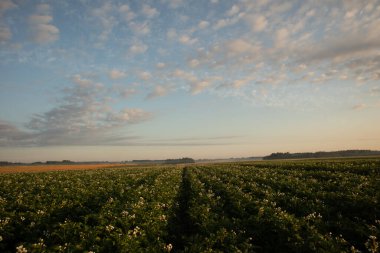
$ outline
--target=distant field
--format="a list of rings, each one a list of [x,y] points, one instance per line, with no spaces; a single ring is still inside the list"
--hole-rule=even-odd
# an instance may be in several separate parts
[[[380,224],[380,158],[367,158],[363,159],[346,159],[279,161],[267,161],[171,166],[127,166],[115,168],[101,168],[89,170],[82,170],[54,171],[34,173],[5,173],[0,175],[0,252],[58,252],[379,252]]]
[[[43,172],[52,171],[73,170],[85,170],[96,169],[105,168],[124,167],[127,165],[125,164],[70,164],[66,165],[24,165],[4,166],[0,166],[0,173],[4,173],[25,172]]]

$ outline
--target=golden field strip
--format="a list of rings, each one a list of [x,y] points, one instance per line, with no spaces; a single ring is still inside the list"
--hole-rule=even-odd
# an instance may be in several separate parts
[[[75,170],[88,170],[92,169],[109,168],[132,166],[128,164],[69,164],[67,165],[59,164],[57,165],[22,165],[4,166],[0,166],[0,173],[7,173],[28,172],[37,172],[54,171]]]

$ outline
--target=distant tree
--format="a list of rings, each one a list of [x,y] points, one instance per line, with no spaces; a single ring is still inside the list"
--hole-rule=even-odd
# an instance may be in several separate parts
[[[194,159],[186,157],[187,158],[175,159],[169,159],[165,160],[165,163],[168,164],[174,164],[189,163],[195,163]]]
[[[327,152],[321,151],[313,153],[309,152],[301,153],[288,153],[290,152],[283,153],[279,152],[275,153],[272,153],[271,155],[263,157],[264,160],[285,159],[293,159],[314,158],[321,158],[342,157],[364,156],[379,155],[380,155],[380,151],[362,150],[344,150],[340,151],[335,151]]]

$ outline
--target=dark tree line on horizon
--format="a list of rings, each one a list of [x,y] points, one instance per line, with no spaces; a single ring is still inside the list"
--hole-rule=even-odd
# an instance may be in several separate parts
[[[271,155],[263,157],[264,160],[285,159],[294,159],[315,158],[331,158],[338,157],[336,158],[343,157],[354,157],[367,156],[380,155],[380,151],[364,150],[344,150],[340,151],[332,151],[328,152],[324,151],[315,152],[293,153],[286,152],[284,153],[279,152],[275,153],[272,153]]]

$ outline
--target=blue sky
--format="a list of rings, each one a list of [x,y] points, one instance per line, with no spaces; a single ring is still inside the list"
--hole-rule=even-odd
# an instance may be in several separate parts
[[[50,1],[0,0],[0,160],[16,161],[61,160],[115,160],[172,158],[186,156],[197,158],[221,158],[264,155],[280,151],[294,152],[348,149],[380,149],[380,1],[333,1],[215,0],[193,1],[178,0],[134,1]]]

